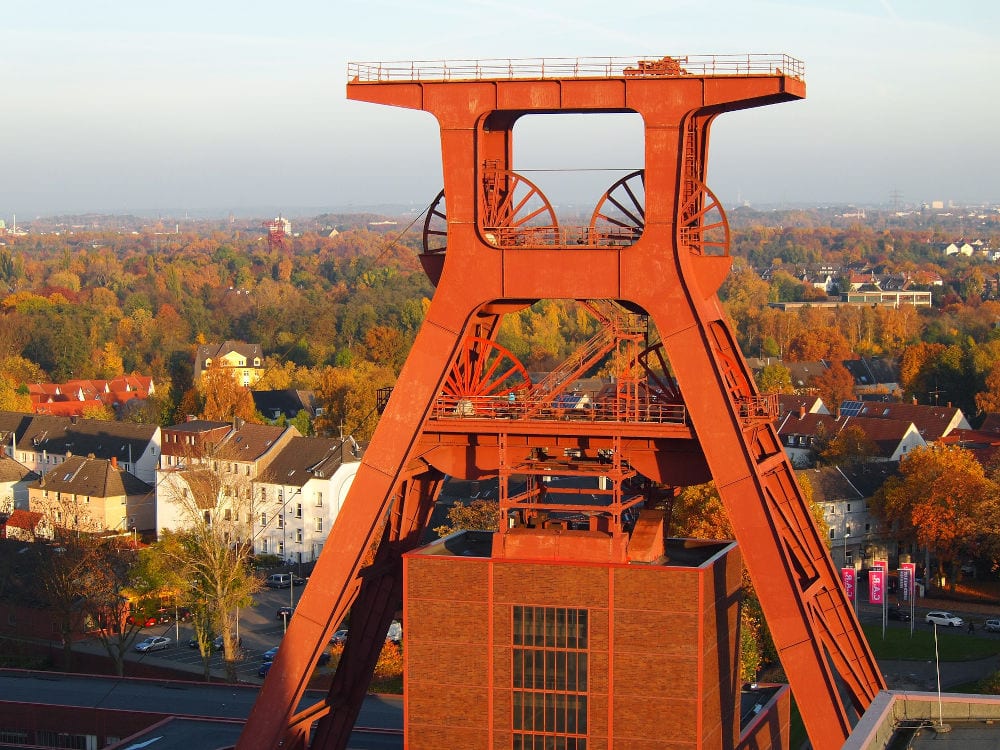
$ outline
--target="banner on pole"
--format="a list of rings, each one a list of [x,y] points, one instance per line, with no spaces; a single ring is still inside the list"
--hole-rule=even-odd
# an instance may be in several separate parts
[[[874,569],[869,571],[869,604],[883,604],[885,600],[884,596],[885,572],[880,569]]]
[[[899,588],[902,601],[909,602],[914,598],[915,572],[915,563],[901,563],[899,566]]]
[[[886,560],[879,560],[877,559],[873,561],[872,566],[873,568],[882,570],[884,572],[888,572],[888,564]]]
[[[841,578],[845,591],[847,597],[849,601],[853,601],[855,597],[856,574],[854,567],[845,567],[841,569]]]

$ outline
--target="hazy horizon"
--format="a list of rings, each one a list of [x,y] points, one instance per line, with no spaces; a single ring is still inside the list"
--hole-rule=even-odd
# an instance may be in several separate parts
[[[427,205],[441,187],[440,147],[436,123],[425,113],[345,100],[347,61],[755,53],[785,53],[805,61],[806,100],[722,115],[714,125],[707,183],[725,205],[828,204],[919,204],[937,200],[965,205],[1000,203],[1000,154],[993,135],[1000,108],[993,76],[1000,60],[995,41],[1000,25],[1000,6],[962,1],[949,3],[844,0],[832,8],[821,2],[636,2],[612,9],[593,0],[518,3],[380,0],[327,4],[306,0],[279,11],[261,2],[173,3],[168,10],[107,0],[82,5],[57,0],[8,8],[0,34],[0,68],[4,73],[2,218],[86,214],[240,212],[253,206],[275,215],[302,209],[381,205]],[[626,115],[578,123],[542,117],[515,131],[515,169],[587,169],[593,173],[572,179],[575,191],[563,197],[546,193],[553,203],[593,203],[616,176],[640,166],[641,146]]]

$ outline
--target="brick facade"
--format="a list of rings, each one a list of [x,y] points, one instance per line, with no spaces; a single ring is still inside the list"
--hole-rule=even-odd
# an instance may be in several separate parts
[[[460,747],[469,750],[510,750],[514,745],[513,626],[515,607],[586,609],[588,620],[586,750],[642,750],[656,748],[735,748],[738,740],[738,608],[742,562],[735,544],[670,541],[668,558],[656,564],[576,563],[569,561],[526,561],[467,556],[453,553],[461,545],[436,543],[407,556],[404,561],[406,686],[406,744],[412,750]]]

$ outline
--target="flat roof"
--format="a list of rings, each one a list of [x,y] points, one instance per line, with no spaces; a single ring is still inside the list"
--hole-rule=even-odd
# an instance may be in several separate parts
[[[492,542],[495,532],[476,530],[462,530],[432,542],[410,553],[414,555],[490,558],[492,554]],[[635,565],[656,565],[670,567],[700,567],[735,543],[727,540],[707,540],[671,538],[666,540],[667,556],[649,563],[629,563]],[[558,532],[564,537],[575,532],[563,529]],[[580,534],[592,534],[596,532],[581,531]]]

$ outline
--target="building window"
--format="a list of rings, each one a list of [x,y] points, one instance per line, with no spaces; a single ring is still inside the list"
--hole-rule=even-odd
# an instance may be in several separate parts
[[[302,504],[300,503],[296,505],[296,510],[295,517],[301,519],[302,517]]]
[[[587,728],[588,611],[581,609],[515,606],[513,610],[513,665],[512,676],[513,698],[513,750],[532,750],[551,747],[569,750],[586,750]]]
[[[303,530],[300,528],[296,530],[296,541],[297,543],[301,543],[303,538]]]
[[[284,528],[283,516],[279,513],[277,517],[277,528],[280,528],[278,529]]]
[[[277,544],[277,554],[279,555],[283,555],[284,553],[284,542],[280,540]]]
[[[266,527],[267,523],[267,516],[265,512],[260,513],[260,523],[261,527]]]
[[[846,507],[846,512],[851,512],[852,508],[851,504],[847,502]]]
[[[316,491],[316,507],[323,507],[323,495],[322,491]]]
[[[315,529],[318,533],[323,531],[323,518],[318,516],[315,520]]]
[[[835,539],[835,529],[831,528],[830,527],[829,533],[829,537],[831,540]]]

